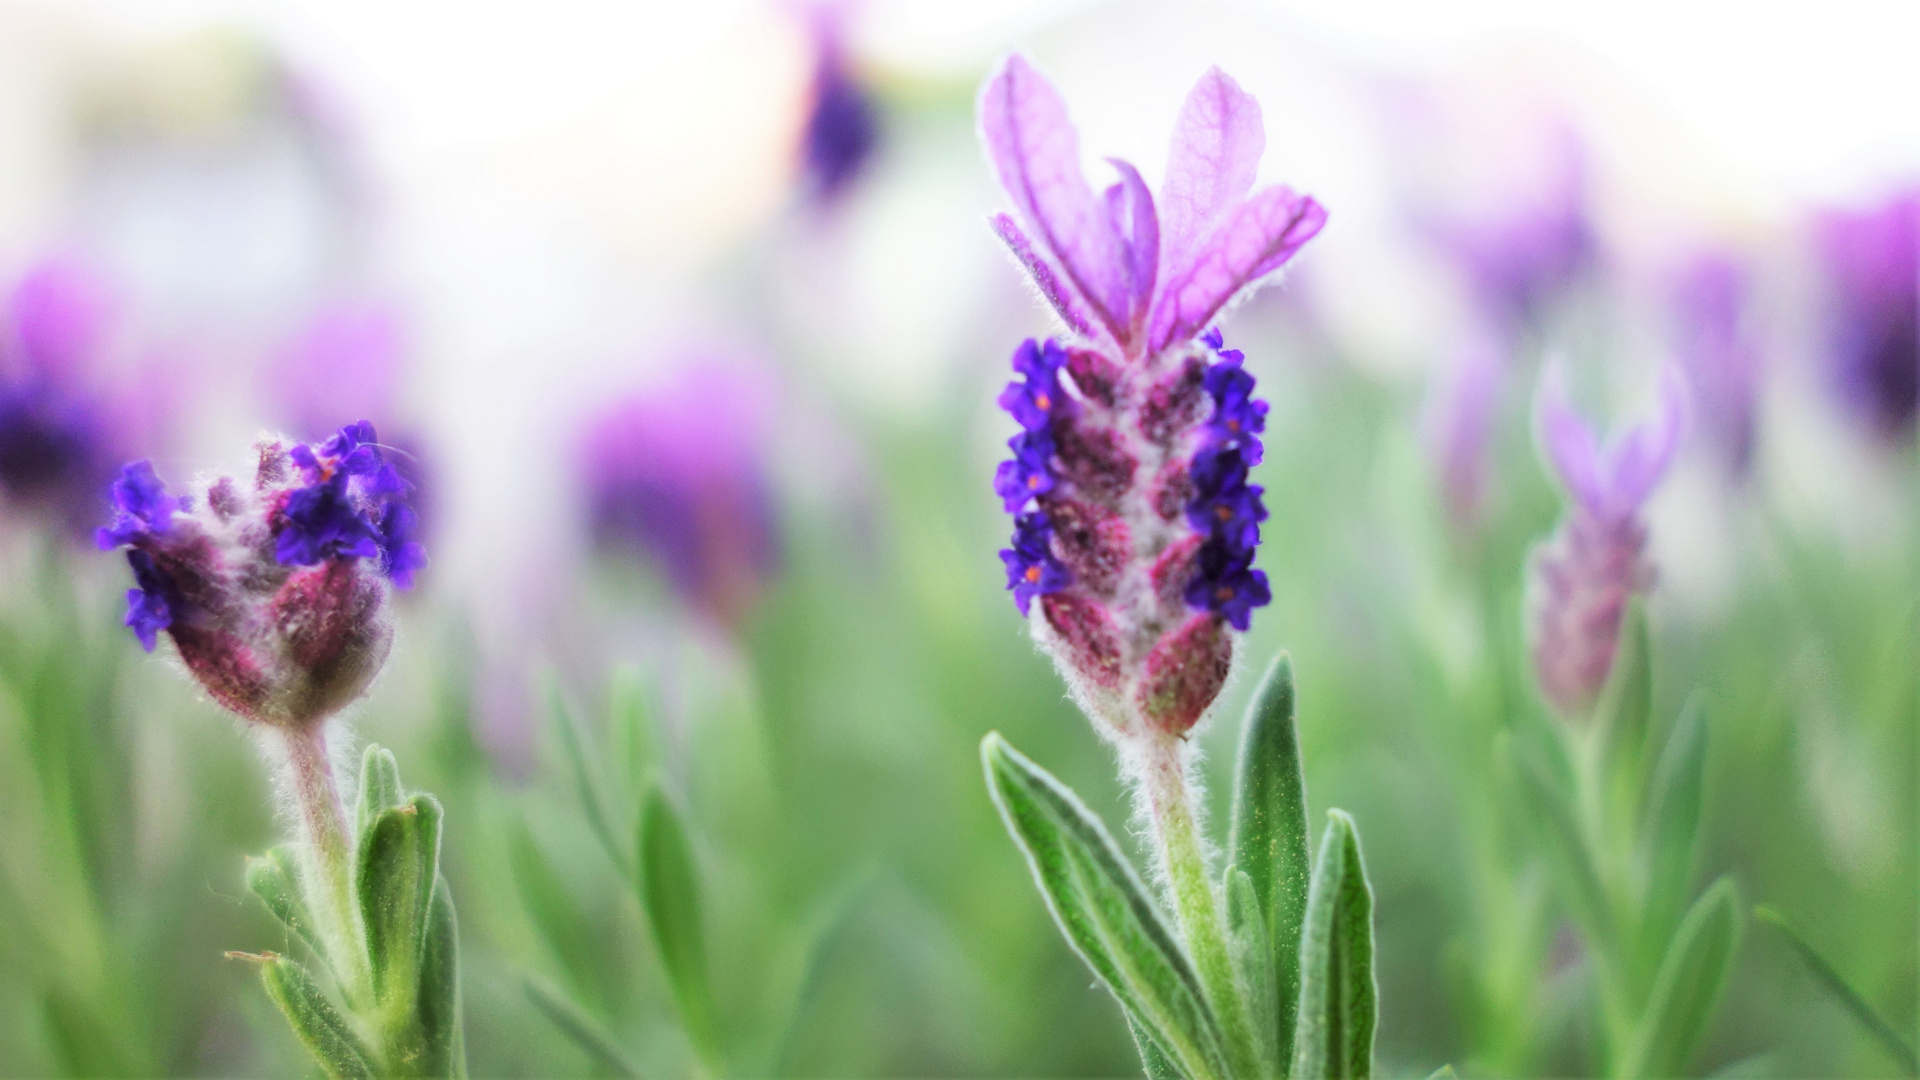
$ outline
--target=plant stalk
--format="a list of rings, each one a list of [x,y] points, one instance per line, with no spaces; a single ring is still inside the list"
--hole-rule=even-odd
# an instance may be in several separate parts
[[[1155,845],[1166,876],[1180,932],[1224,1036],[1230,1069],[1236,1077],[1254,1077],[1262,1074],[1245,994],[1240,986],[1228,947],[1223,903],[1210,880],[1182,743],[1176,736],[1153,736],[1139,759],[1141,789],[1147,797]]]
[[[316,900],[316,917],[326,921],[322,936],[331,944],[333,970],[349,984],[343,988],[351,1000],[364,1000],[364,991],[370,990],[353,898],[352,835],[326,750],[324,728],[318,725],[305,729],[284,729],[291,786],[299,809],[300,823],[317,888],[309,888],[310,900]]]

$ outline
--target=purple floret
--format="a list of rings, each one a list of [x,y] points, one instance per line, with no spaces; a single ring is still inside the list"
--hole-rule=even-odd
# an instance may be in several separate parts
[[[1214,536],[1201,545],[1196,557],[1197,572],[1187,586],[1185,597],[1190,607],[1211,611],[1221,616],[1236,630],[1245,631],[1249,628],[1252,609],[1267,605],[1272,599],[1266,574],[1252,567],[1254,552],[1250,549],[1237,551],[1224,539]]]
[[[292,492],[285,506],[286,524],[277,537],[275,558],[284,565],[313,565],[332,557],[371,558],[381,555],[380,538],[375,527],[349,497],[347,489],[349,474],[337,470],[330,479]]]
[[[156,646],[158,633],[172,625],[177,591],[173,584],[160,570],[147,552],[135,549],[128,552],[128,561],[133,571],[137,587],[129,590],[126,595],[128,608],[123,624],[133,629],[145,652],[152,652]]]
[[[1007,573],[1007,588],[1013,592],[1016,604],[1022,616],[1028,615],[1034,596],[1058,592],[1072,583],[1072,574],[1052,553],[1050,545],[1052,527],[1045,514],[1037,511],[1017,517],[1010,548],[999,551]]]
[[[1063,413],[1069,404],[1057,377],[1067,361],[1067,353],[1058,343],[1050,339],[1043,346],[1028,338],[1015,352],[1012,363],[1016,372],[1024,376],[1024,380],[1009,383],[998,398],[998,404],[1018,421],[1027,431],[1045,431],[1054,417]]]
[[[1032,499],[1053,491],[1057,482],[1051,471],[1049,463],[1055,451],[1053,440],[1045,432],[1026,432],[1008,441],[1015,458],[1001,463],[995,474],[995,492],[1002,498],[1007,513],[1016,514]]]
[[[116,513],[112,524],[96,531],[96,543],[100,550],[105,551],[152,536],[165,534],[171,528],[173,512],[182,508],[180,501],[168,495],[164,483],[157,477],[149,460],[143,459],[124,465],[120,476],[109,489]]]
[[[397,588],[411,589],[414,571],[425,567],[427,563],[423,545],[416,540],[418,520],[413,510],[403,503],[388,503],[382,514],[379,529],[384,571]]]

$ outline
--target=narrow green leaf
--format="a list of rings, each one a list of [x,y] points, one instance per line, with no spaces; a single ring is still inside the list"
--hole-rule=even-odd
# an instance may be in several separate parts
[[[1629,602],[1608,681],[1595,708],[1594,719],[1601,733],[1607,770],[1617,796],[1632,805],[1637,803],[1643,776],[1643,761],[1650,723],[1652,671],[1648,623],[1643,599],[1636,597]]]
[[[557,988],[534,975],[527,975],[523,981],[529,997],[540,1012],[557,1028],[611,1075],[628,1080],[638,1080],[642,1075],[615,1041],[594,1018]]]
[[[267,992],[289,1021],[296,1034],[328,1076],[336,1080],[370,1080],[376,1075],[371,1054],[342,1015],[325,996],[302,965],[288,957],[267,953],[258,955],[228,954],[259,962]]]
[[[1299,944],[1311,869],[1304,779],[1297,738],[1293,672],[1289,655],[1283,652],[1275,658],[1253,696],[1244,724],[1236,774],[1229,847],[1232,860],[1251,880],[1264,915],[1275,977],[1274,1014],[1264,1022],[1275,1032],[1277,1062],[1291,1060],[1299,975]]]
[[[437,873],[442,811],[436,799],[423,792],[404,805],[383,811],[360,839],[357,890],[364,923],[375,994],[384,1002],[412,1000],[426,945],[431,896]]]
[[[1858,993],[1839,971],[1826,961],[1798,931],[1783,913],[1768,907],[1760,906],[1753,909],[1755,918],[1779,931],[1787,940],[1815,978],[1898,1062],[1906,1076],[1920,1076],[1920,1058],[1913,1046]]]
[[[638,827],[639,896],[688,1034],[695,1046],[709,1053],[717,1049],[702,913],[700,878],[693,852],[680,818],[663,792],[656,787],[643,800]]]
[[[1220,1034],[1192,967],[1132,868],[1098,820],[1066,786],[1012,748],[995,732],[982,741],[982,758],[989,791],[1011,835],[1027,859],[1046,904],[1069,943],[1118,1001],[1143,1042],[1183,1075],[1198,1080],[1227,1075]],[[1147,1054],[1148,1066],[1158,1066],[1155,1057]]]
[[[1722,877],[1709,887],[1688,912],[1677,931],[1662,962],[1637,1031],[1624,1076],[1667,1077],[1681,1075],[1710,1018],[1732,964],[1741,931],[1741,910],[1736,888],[1730,878]]]
[[[586,993],[593,1002],[604,1006],[606,985],[602,980],[608,971],[608,957],[599,928],[577,900],[547,858],[525,821],[516,816],[508,824],[507,848],[508,858],[523,910],[565,974],[573,993]]]
[[[1524,748],[1507,739],[1499,744],[1506,754],[1531,817],[1541,832],[1546,854],[1574,920],[1594,947],[1603,948],[1614,940],[1615,923],[1612,904],[1608,897],[1589,842],[1567,797],[1573,786],[1563,779],[1556,783],[1556,771],[1544,750]]]
[[[1160,1048],[1158,1044],[1144,1032],[1131,1014],[1124,1014],[1137,1051],[1141,1057],[1144,1071],[1149,1080],[1186,1080],[1186,1074]]]
[[[437,875],[432,895],[415,1012],[420,1031],[421,1053],[416,1069],[418,1075],[461,1080],[467,1076],[464,1048],[464,1031],[459,975],[457,919],[446,877]]]
[[[592,749],[591,738],[576,713],[568,707],[557,680],[550,677],[548,687],[549,706],[575,781],[575,785],[592,831],[623,876],[633,881],[634,866],[630,852],[616,837],[597,769],[592,763],[596,756]]]
[[[1655,772],[1641,844],[1646,886],[1642,923],[1649,938],[1650,952],[1655,952],[1670,939],[1690,892],[1701,810],[1708,731],[1705,703],[1697,696],[1690,700],[1671,731]]]
[[[269,850],[263,857],[248,857],[246,867],[246,885],[287,929],[304,941],[314,954],[331,967],[332,962],[306,901],[302,886],[298,859],[288,847],[280,846]]]
[[[364,836],[383,811],[406,804],[406,795],[400,777],[397,761],[392,752],[375,744],[369,744],[363,756],[357,814],[357,833]]]
[[[1277,1076],[1282,1074],[1281,1039],[1273,1021],[1281,1014],[1274,1000],[1278,991],[1274,953],[1267,932],[1267,923],[1256,887],[1248,874],[1236,865],[1228,868],[1224,876],[1229,928],[1229,947],[1238,980],[1242,985],[1249,1012],[1254,1018],[1255,1047],[1266,1075]]]
[[[1331,809],[1311,882],[1302,936],[1300,990],[1291,1077],[1296,1080],[1363,1080],[1371,1075],[1376,1006],[1372,936],[1372,895],[1365,873],[1356,827],[1349,815]]]

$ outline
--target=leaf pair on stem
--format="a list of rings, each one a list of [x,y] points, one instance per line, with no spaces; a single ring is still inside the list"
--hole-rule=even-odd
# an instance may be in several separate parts
[[[1245,722],[1236,784],[1228,866],[1218,887],[1206,883],[1206,895],[1174,897],[1186,934],[1176,937],[1139,875],[1105,828],[1069,788],[992,733],[981,744],[989,790],[1063,934],[1122,1006],[1149,1077],[1186,1080],[1235,1077],[1355,1078],[1370,1076],[1376,1011],[1370,897],[1355,826],[1347,815],[1333,810],[1310,871],[1304,783],[1298,754],[1291,662],[1282,654],[1262,681]],[[1198,844],[1166,843],[1161,853],[1176,892],[1188,871],[1206,872]],[[1229,972],[1212,973],[1194,939],[1205,935],[1209,908],[1217,930],[1223,916]]]

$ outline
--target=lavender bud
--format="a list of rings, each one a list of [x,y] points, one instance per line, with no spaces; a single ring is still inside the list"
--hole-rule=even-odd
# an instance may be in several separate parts
[[[197,497],[173,497],[145,460],[128,464],[110,490],[116,517],[95,536],[101,550],[125,549],[137,586],[129,591],[126,623],[149,652],[165,631],[184,663],[213,700],[249,721],[290,730],[309,730],[360,697],[384,663],[394,636],[388,600],[393,587],[407,588],[426,561],[404,499],[409,487],[387,460],[371,425],[361,420],[316,447],[274,436],[261,441],[252,484],[220,476]]]

